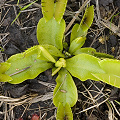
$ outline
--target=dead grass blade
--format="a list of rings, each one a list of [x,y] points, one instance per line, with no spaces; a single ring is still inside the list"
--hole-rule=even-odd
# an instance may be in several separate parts
[[[119,27],[118,27],[109,21],[102,19],[104,20],[100,21],[101,24],[105,26],[105,27],[109,29],[113,32],[120,37],[120,31]]]

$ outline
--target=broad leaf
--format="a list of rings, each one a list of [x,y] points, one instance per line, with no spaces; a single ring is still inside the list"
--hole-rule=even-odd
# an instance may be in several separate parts
[[[65,10],[67,3],[68,0],[56,0],[55,7],[55,11],[54,16],[56,20],[56,21],[60,22],[62,18],[65,11]]]
[[[73,115],[70,107],[68,103],[64,104],[66,105],[64,107],[62,103],[59,103],[59,106],[58,106],[56,119],[59,120],[73,120]]]
[[[60,22],[62,18],[65,11],[66,6],[67,4],[67,0],[42,0],[41,2],[42,8],[42,12],[44,17],[46,21],[48,21],[54,17],[56,21]]]
[[[86,54],[79,54],[71,58],[66,60],[66,68],[73,76],[78,78],[83,81],[89,79],[97,80],[96,79],[91,73],[104,73],[104,72],[101,68],[99,64],[100,60],[97,58],[93,56]]]
[[[10,78],[10,76],[6,74],[1,74],[0,72],[0,82],[8,82],[12,80],[13,80],[11,76]]]
[[[32,79],[36,77],[42,72],[52,67],[52,63],[37,59],[38,50],[38,46],[34,46],[23,53],[21,53],[14,55],[7,60],[7,62],[11,64],[11,67],[4,73],[12,77],[12,78],[14,80],[10,81],[10,83],[15,84],[21,83],[22,82],[27,79]]]
[[[120,61],[119,60],[115,60],[105,59],[106,60],[102,60],[100,63],[101,68],[106,72],[103,74],[93,74],[95,77],[104,82],[116,87],[120,88]]]
[[[39,49],[38,56],[37,58],[41,60],[50,61],[54,63],[57,61],[52,57],[52,56],[43,46],[39,45],[38,48]]]
[[[91,55],[95,55],[93,54],[97,51],[93,48],[82,48],[77,50],[72,54],[75,55],[82,54],[83,53]]]
[[[114,56],[104,53],[96,52],[97,51],[93,48],[87,47],[89,48],[82,48],[77,50],[72,54],[75,55],[76,55],[84,53],[95,56],[95,57],[102,58],[114,58]]]
[[[106,73],[102,74],[103,73],[99,74],[93,74],[95,77],[101,81],[105,82],[106,83],[115,87],[116,87],[120,88],[120,75],[118,76],[111,74],[104,74]]]
[[[107,73],[109,74],[113,74],[117,76],[120,76],[120,61],[118,60],[109,59],[105,59],[101,61],[100,64],[101,68]]]
[[[0,73],[4,73],[10,68],[11,64],[6,62],[2,62],[4,63],[0,63]]]
[[[85,42],[86,38],[84,37],[80,37],[78,38],[77,38],[71,42],[69,50],[70,53],[72,54],[77,50],[81,48]]]
[[[46,0],[41,0],[42,12],[43,15],[46,21],[48,21],[53,18],[54,12],[54,0],[48,0],[50,1]]]
[[[63,53],[62,55],[62,51],[61,53],[55,46],[46,44],[47,45],[42,45],[48,52],[49,50],[49,53],[53,56],[59,57],[63,57],[64,58],[65,57]]]
[[[95,52],[94,51],[94,56],[100,58],[112,58],[113,60],[114,56],[104,53],[96,52]]]
[[[37,27],[37,38],[40,45],[43,45],[47,44],[55,46],[55,47],[61,51],[63,50],[62,39],[63,41],[63,36],[65,29],[65,21],[62,19],[60,23],[59,23],[53,18],[47,22],[46,22],[44,18],[40,19],[40,20]]]
[[[3,63],[0,63],[0,82],[7,82],[12,80],[12,78],[4,73],[10,68],[11,64],[6,62]]]
[[[94,6],[93,5],[91,6],[86,8],[84,15],[81,21],[80,26],[83,31],[87,31],[90,27],[93,22],[94,14]]]
[[[75,39],[79,37],[83,37],[81,36],[85,37],[89,28],[91,25],[93,21],[94,15],[94,10],[93,6],[89,6],[91,7],[87,8],[81,21],[80,26],[79,24],[75,24],[73,28],[72,29],[70,41],[71,42]]]
[[[67,70],[63,68],[58,72],[58,76],[56,80],[57,84],[54,90],[53,97],[53,102],[56,107],[58,107],[60,103],[62,103],[64,107],[65,106],[67,102],[70,106],[71,107],[73,107],[74,106],[76,102],[78,97],[77,90],[77,89],[73,80],[71,76]]]
[[[85,37],[87,35],[87,31],[83,31],[80,26],[79,24],[75,24],[72,29],[70,41],[70,43],[74,40],[79,37]]]

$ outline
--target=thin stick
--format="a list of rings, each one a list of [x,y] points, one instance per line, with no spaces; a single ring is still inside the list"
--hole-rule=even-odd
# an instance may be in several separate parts
[[[120,114],[115,105],[113,102],[114,101],[110,101],[118,115],[120,116]]]
[[[1,27],[6,16],[10,9],[11,8],[9,8],[2,19],[0,23],[0,27]]]
[[[33,9],[22,10],[21,13],[26,12],[34,11],[40,9],[38,8],[31,8]]]
[[[56,94],[52,97],[54,98],[60,89],[64,82],[66,78],[67,74],[65,74],[65,77],[63,81],[56,92]]]
[[[99,28],[101,28],[101,26],[99,22],[101,19],[99,7],[99,3],[98,0],[96,0],[96,6],[97,18],[98,18],[96,22]]]
[[[31,67],[30,65],[29,67],[27,67],[14,73],[9,75],[10,76],[12,76],[22,72]]]
[[[75,114],[80,114],[81,113],[89,110],[93,108],[98,107],[109,99],[108,97],[107,99],[106,99],[100,103],[90,107],[81,111]]]
[[[106,27],[103,27],[99,34],[95,36],[94,40],[93,41],[90,46],[91,47],[96,40],[97,37],[103,32]],[[112,17],[118,10],[118,8],[116,8],[116,9],[107,20],[108,22]],[[100,20],[99,23],[101,22]]]
[[[66,28],[65,33],[67,32],[74,22],[78,16],[82,11],[85,6],[90,2],[90,0],[86,0],[80,8],[76,13],[75,15]]]

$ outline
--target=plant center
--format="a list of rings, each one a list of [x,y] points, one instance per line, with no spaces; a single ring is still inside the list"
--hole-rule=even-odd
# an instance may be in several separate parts
[[[64,67],[65,69],[66,65],[66,60],[64,58],[60,58],[55,64],[55,67],[60,67],[58,68]]]

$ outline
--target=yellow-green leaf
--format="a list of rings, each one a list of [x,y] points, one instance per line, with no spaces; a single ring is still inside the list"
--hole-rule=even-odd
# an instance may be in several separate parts
[[[38,47],[40,51],[39,50],[38,57],[37,58],[41,60],[50,61],[54,63],[57,61],[52,57],[52,56],[43,46],[39,45]]]
[[[56,80],[57,84],[54,90],[53,97],[53,102],[56,107],[58,107],[60,103],[62,103],[64,107],[65,106],[67,102],[70,106],[71,107],[73,107],[77,101],[78,96],[77,91],[77,89],[73,80],[71,76],[67,70],[63,68],[58,72],[58,76]]]
[[[116,87],[120,88],[120,75],[118,76],[117,76],[113,74],[107,74],[103,73],[105,74],[93,74],[95,77],[101,81],[102,81],[115,87]],[[110,69],[111,69],[111,68],[110,67]]]
[[[88,48],[90,47],[86,48],[82,48],[77,50],[72,54],[75,55],[82,54],[83,53],[91,55],[95,55],[93,54],[97,51],[93,48]]]
[[[0,73],[4,73],[10,68],[11,64],[7,62],[2,62],[4,63],[0,63]]]
[[[100,58],[109,58],[113,59],[115,57],[113,56],[105,53],[95,52],[94,51],[94,56]]]
[[[59,120],[73,120],[73,116],[72,111],[69,104],[67,102],[64,107],[62,103],[59,103],[59,106],[58,106],[56,119]]]
[[[55,11],[54,16],[56,21],[60,22],[62,18],[65,11],[65,9],[67,4],[67,0],[56,0],[55,5]]]
[[[70,43],[74,40],[79,37],[85,37],[87,35],[87,31],[83,31],[79,24],[75,24],[72,29],[70,40]]]
[[[12,80],[12,78],[8,75],[4,73],[10,68],[11,64],[7,62],[2,62],[4,63],[0,63],[0,82],[7,82]]]
[[[103,74],[93,74],[95,77],[104,82],[116,87],[120,88],[120,61],[119,60],[105,59],[106,60],[102,60],[100,63],[101,68],[106,72]]]
[[[75,39],[79,37],[85,37],[87,33],[87,32],[91,25],[93,21],[94,15],[94,7],[92,6],[88,7],[87,7],[83,17],[81,21],[80,26],[79,24],[75,24],[72,29],[70,41],[71,42]]]
[[[47,45],[42,45],[48,52],[49,50],[49,53],[53,56],[59,57],[63,57],[64,58],[65,57],[63,53],[62,55],[62,51],[61,53],[55,46],[46,44]]]
[[[80,26],[81,27],[83,31],[87,31],[91,25],[93,21],[94,15],[94,6],[93,5],[91,6],[86,8],[84,15],[81,21]]]
[[[46,21],[48,21],[53,18],[54,12],[54,0],[41,0],[42,12],[44,17]]]
[[[12,80],[13,80],[10,76],[6,74],[1,74],[0,72],[0,82],[8,82]]]
[[[86,37],[81,37],[77,38],[71,42],[69,50],[70,53],[72,54],[83,46],[84,42],[85,44]]]
[[[62,19],[60,23],[59,23],[53,18],[47,22],[46,22],[44,18],[40,19],[40,20],[37,26],[37,38],[40,45],[44,45],[47,44],[55,46],[58,50],[62,51],[63,49],[63,47],[62,42],[65,29],[65,21]]]
[[[6,61],[11,64],[10,68],[4,73],[8,75],[14,80],[10,81],[10,83],[15,84],[17,84],[23,82],[23,81],[28,79],[32,79],[36,77],[42,72],[52,67],[52,63],[45,61],[37,59],[38,55],[38,46],[35,46],[27,50],[23,53],[20,53],[12,56]]]
[[[99,64],[100,61],[101,60],[93,56],[86,54],[79,54],[71,58],[66,60],[66,68],[73,76],[78,78],[83,81],[89,79],[97,80],[96,79],[91,73],[105,73],[102,69]]]

